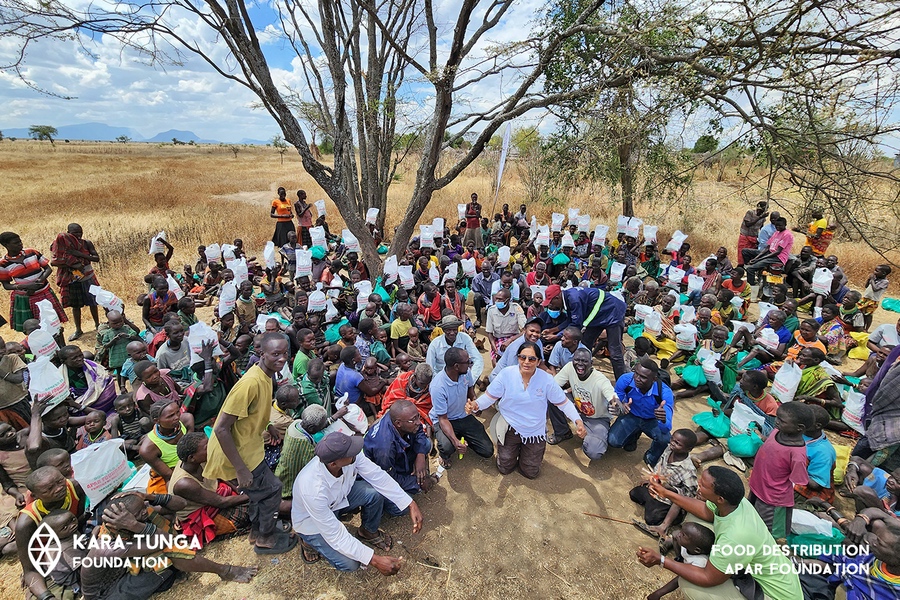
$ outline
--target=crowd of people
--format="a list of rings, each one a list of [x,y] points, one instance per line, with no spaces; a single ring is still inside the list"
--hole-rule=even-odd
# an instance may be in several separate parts
[[[642,435],[650,439],[640,458],[646,475],[628,494],[644,517],[632,523],[658,543],[638,550],[638,562],[670,570],[676,577],[647,597],[659,598],[678,588],[686,598],[832,598],[838,585],[852,598],[900,598],[900,384],[900,321],[872,329],[872,316],[888,288],[889,265],[882,265],[855,291],[828,247],[835,229],[817,208],[797,241],[785,218],[761,203],[743,217],[734,264],[725,245],[709,257],[693,257],[685,235],[676,231],[665,247],[657,241],[657,228],[623,216],[610,228],[573,209],[540,226],[525,205],[484,216],[476,193],[450,218],[423,225],[402,256],[388,256],[383,265],[365,265],[355,236],[330,232],[323,203],[309,204],[302,189],[293,204],[282,187],[270,208],[276,231],[259,258],[248,255],[241,240],[198,247],[196,264],[173,268],[174,244],[161,232],[151,240],[152,263],[134,304],[103,289],[96,273],[102,254],[74,222],[51,243],[49,258],[10,231],[1,234],[0,282],[10,293],[9,334],[0,348],[0,551],[18,556],[29,598],[142,599],[172,586],[178,571],[215,573],[224,580],[249,582],[257,568],[215,563],[193,549],[157,543],[158,568],[120,567],[99,560],[76,569],[72,557],[146,556],[133,537],[185,533],[202,547],[218,539],[245,534],[260,556],[299,551],[307,564],[323,560],[342,572],[370,566],[389,576],[402,568],[382,519],[408,516],[416,533],[424,521],[415,498],[432,490],[466,452],[495,461],[499,474],[539,478],[546,448],[575,439],[589,461],[637,450]],[[29,552],[29,542],[44,522],[56,533],[65,551],[52,573],[41,573]],[[113,475],[86,469],[85,455],[103,447],[131,468],[114,489],[96,498],[98,482]],[[776,545],[802,546],[811,519],[820,526],[819,548],[868,542],[868,554],[780,552]],[[78,550],[74,534],[121,536],[124,548]],[[92,352],[70,343],[84,336],[81,312],[86,306],[93,319],[97,338]],[[860,567],[816,576],[801,569],[811,561]],[[856,440],[851,455],[834,447],[825,430]],[[707,394],[710,411],[695,411],[678,400]],[[864,360],[858,370],[839,371],[849,352]],[[368,214],[369,232],[384,251],[376,215]],[[846,517],[834,504],[839,496],[856,510]],[[200,306],[213,306],[209,324],[197,315]],[[676,429],[675,410],[695,425]],[[76,329],[66,340],[67,308]],[[344,525],[359,513],[359,527]]]

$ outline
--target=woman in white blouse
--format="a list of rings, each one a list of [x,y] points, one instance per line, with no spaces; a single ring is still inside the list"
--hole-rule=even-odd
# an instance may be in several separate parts
[[[532,479],[538,476],[546,445],[546,423],[548,402],[560,408],[568,419],[575,423],[577,436],[585,438],[586,429],[575,407],[549,373],[537,368],[540,362],[540,351],[535,343],[525,342],[520,347],[517,354],[518,364],[504,368],[488,387],[486,392],[476,400],[467,402],[466,409],[469,414],[485,409],[499,400],[498,409],[501,420],[495,430],[498,437],[497,458],[498,470],[503,474],[508,474],[517,467],[526,478]]]

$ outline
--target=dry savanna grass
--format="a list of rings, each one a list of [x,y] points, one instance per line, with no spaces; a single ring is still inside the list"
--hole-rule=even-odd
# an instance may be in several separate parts
[[[624,519],[641,516],[629,500],[626,491],[641,478],[641,455],[649,445],[645,437],[634,454],[613,450],[599,461],[588,461],[574,440],[548,447],[540,477],[532,482],[516,474],[500,477],[491,461],[468,455],[451,469],[433,492],[417,499],[426,518],[422,533],[411,535],[407,518],[385,520],[381,525],[400,541],[391,553],[408,560],[398,577],[384,578],[373,570],[341,575],[324,564],[304,565],[297,551],[277,557],[256,557],[244,537],[212,544],[204,554],[215,561],[261,567],[252,585],[222,583],[213,575],[191,575],[159,598],[185,600],[215,597],[226,600],[421,598],[641,598],[670,579],[668,572],[640,567],[634,556],[636,548],[655,544],[632,527],[584,516],[586,512]],[[150,237],[163,228],[177,249],[172,268],[195,260],[196,245],[243,238],[251,254],[260,254],[274,227],[267,207],[278,186],[306,189],[313,200],[325,197],[294,156],[286,155],[284,166],[272,148],[241,147],[236,159],[228,147],[136,144],[4,142],[0,143],[0,195],[7,214],[0,229],[19,232],[26,244],[49,254],[50,241],[70,222],[79,222],[104,258],[99,270],[101,283],[130,302],[144,289],[142,278],[153,262],[147,254]],[[699,256],[724,244],[733,254],[741,216],[763,193],[757,188],[741,191],[737,181],[718,183],[700,180],[686,202],[677,206],[637,204],[639,216],[661,227],[660,237],[666,239],[675,228],[688,232]],[[475,191],[491,207],[491,170],[484,162],[474,165],[446,189],[439,191],[421,221],[454,217],[457,205]],[[606,189],[570,193],[567,203],[611,225],[620,210]],[[879,259],[854,246],[835,242],[833,247],[856,285],[861,285]],[[392,188],[387,214],[387,232],[400,221],[412,189],[415,165],[408,164]],[[19,565],[11,557],[0,561],[0,599],[21,597]],[[506,174],[498,200],[516,207],[526,195],[513,164]],[[692,427],[690,415],[706,408],[702,398],[679,401],[675,427]],[[549,222],[552,206],[531,206],[542,222]],[[343,226],[329,201],[329,221],[334,231]],[[0,293],[0,311],[8,312],[8,295]],[[90,324],[83,347],[93,339]],[[599,368],[611,377],[606,361]]]

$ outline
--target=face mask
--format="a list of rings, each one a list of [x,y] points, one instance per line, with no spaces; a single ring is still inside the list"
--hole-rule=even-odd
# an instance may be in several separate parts
[[[549,316],[554,319],[559,317],[560,315],[560,311],[558,310],[549,310],[549,309],[546,311]]]
[[[499,310],[503,310],[507,306],[507,302],[503,302],[499,301],[495,303],[495,305]]]

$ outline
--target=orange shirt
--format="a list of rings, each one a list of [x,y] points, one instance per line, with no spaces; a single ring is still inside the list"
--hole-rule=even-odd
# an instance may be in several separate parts
[[[286,199],[282,201],[279,197],[272,201],[272,209],[277,217],[277,222],[292,222],[292,212],[291,203]]]

